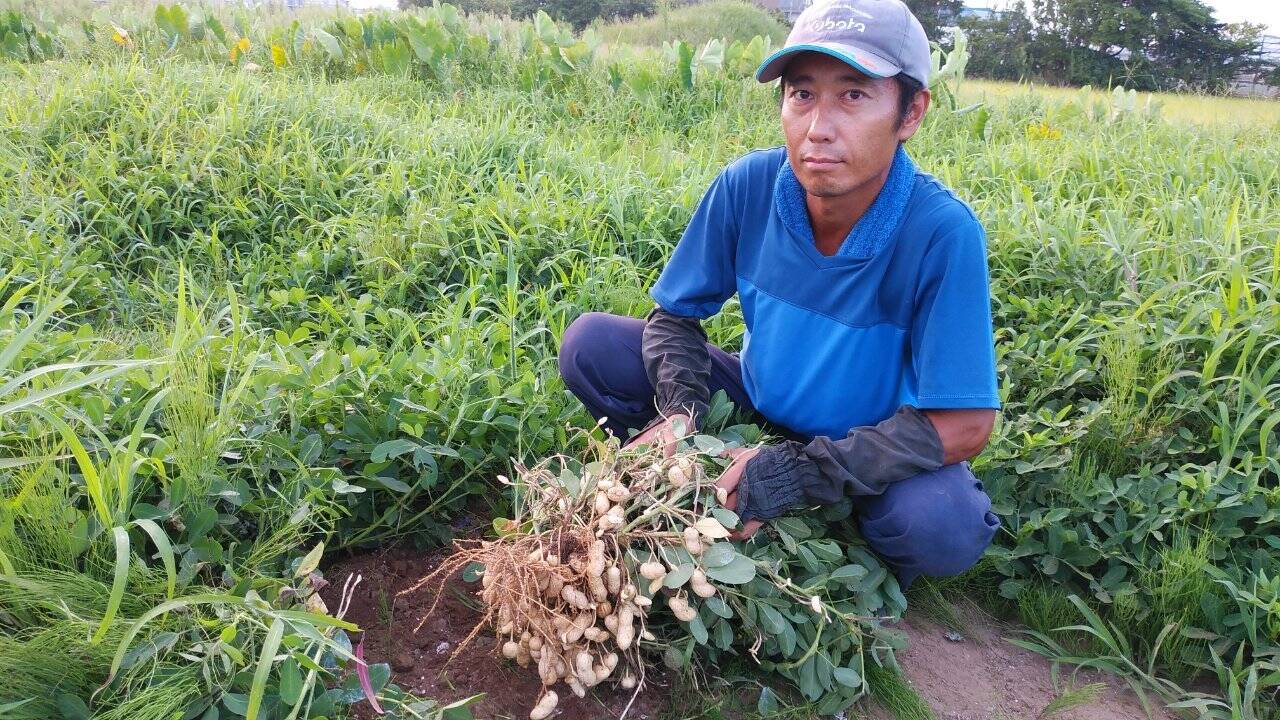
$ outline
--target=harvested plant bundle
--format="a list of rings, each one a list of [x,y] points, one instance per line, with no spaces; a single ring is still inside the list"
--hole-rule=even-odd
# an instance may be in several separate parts
[[[848,526],[849,504],[822,508],[813,519],[782,518],[744,544],[726,540],[739,518],[722,504],[725,495],[712,484],[726,462],[720,455],[726,444],[715,436],[699,435],[683,442],[673,459],[646,447],[619,449],[616,442],[592,444],[596,460],[584,464],[559,455],[529,469],[521,467],[513,486],[524,507],[516,518],[495,520],[496,540],[458,541],[458,552],[404,593],[428,586],[438,592],[446,576],[460,570],[472,578],[479,572],[484,616],[466,642],[488,626],[495,628],[503,656],[538,673],[546,690],[529,716],[535,720],[551,715],[564,688],[580,697],[597,684],[613,681],[638,692],[645,682],[645,666],[660,654],[670,668],[690,667],[695,647],[714,661],[723,653],[751,655],[762,668],[788,678],[824,710],[845,708],[865,691],[863,664],[868,650],[878,661],[890,644],[864,642],[868,628],[877,638],[893,639],[874,619],[877,614],[898,614],[906,604],[892,575],[848,533],[853,545],[824,538],[830,524]],[[725,431],[738,443],[756,432],[746,425]]]

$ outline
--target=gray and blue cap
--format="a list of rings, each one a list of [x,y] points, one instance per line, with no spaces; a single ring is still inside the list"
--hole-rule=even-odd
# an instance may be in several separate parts
[[[764,60],[755,76],[761,82],[769,82],[781,76],[787,64],[798,53],[809,51],[819,52],[835,57],[870,77],[888,77],[902,73],[927,87],[931,64],[929,43],[923,28],[917,19],[901,0],[818,0],[800,14],[783,47]]]

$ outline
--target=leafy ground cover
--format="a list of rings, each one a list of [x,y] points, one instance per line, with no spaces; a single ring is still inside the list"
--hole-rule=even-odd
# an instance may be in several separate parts
[[[554,350],[565,325],[587,309],[642,314],[646,293],[711,177],[740,153],[780,143],[774,93],[746,78],[768,46],[765,40],[604,50],[596,33],[573,37],[542,18],[527,24],[463,18],[446,6],[407,14],[289,16],[73,6],[82,15],[0,15],[0,384],[0,709],[16,717],[313,717],[340,714],[372,693],[401,717],[445,712],[388,684],[389,670],[375,665],[362,687],[338,593],[316,572],[326,552],[446,543],[468,517],[511,517],[509,499],[489,480],[511,464],[584,447],[572,428],[591,425],[557,379]],[[1192,717],[1274,718],[1280,674],[1280,413],[1280,136],[1266,123],[1169,124],[1143,96],[1018,93],[972,106],[965,83],[955,95],[945,89],[910,152],[972,204],[987,227],[1004,412],[990,447],[974,464],[1007,527],[979,569],[942,589],[967,588],[989,606],[1014,610],[1036,633],[1023,641],[1042,653],[1107,669]],[[734,347],[742,327],[733,306],[709,326],[714,340]]]

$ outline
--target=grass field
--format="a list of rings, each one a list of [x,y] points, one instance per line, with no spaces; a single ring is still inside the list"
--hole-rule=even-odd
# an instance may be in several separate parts
[[[651,285],[713,175],[742,152],[781,143],[774,91],[748,79],[762,45],[729,45],[722,56],[685,45],[612,64],[550,24],[473,23],[444,10],[333,19],[310,12],[296,27],[278,16],[96,10],[90,23],[15,25],[0,70],[0,630],[0,715],[25,718],[337,717],[365,697],[355,678],[336,679],[353,654],[346,627],[312,599],[322,554],[402,543],[441,544],[464,509],[507,517],[509,500],[490,479],[520,460],[581,448],[573,429],[591,423],[557,378],[555,351],[564,326],[585,310],[643,314]],[[1188,717],[1276,719],[1280,669],[1280,149],[1275,103],[1168,97],[1159,116],[1096,96],[965,81],[955,106],[939,101],[909,151],[971,204],[987,228],[1003,412],[989,448],[974,462],[1007,528],[978,569],[948,586],[1020,615],[1042,653],[1090,662],[1129,678],[1156,702],[1180,702]],[[438,717],[441,711],[388,685],[386,666],[374,667],[370,686],[399,717]],[[734,348],[743,329],[734,305],[708,325],[714,340]],[[982,94],[989,103],[956,112]]]
[[[1221,124],[1275,129],[1280,126],[1280,101],[1258,98],[1162,93],[1140,93],[1137,97],[1138,107],[1145,109],[1149,100],[1163,118],[1176,122],[1187,122],[1205,125],[1217,125]],[[980,80],[969,80],[961,87],[961,96],[968,102],[1005,102],[1015,97],[1030,95],[1061,102],[1070,100],[1079,103],[1086,94],[1090,103],[1110,104],[1111,94],[1103,89],[1088,91],[1058,87]]]

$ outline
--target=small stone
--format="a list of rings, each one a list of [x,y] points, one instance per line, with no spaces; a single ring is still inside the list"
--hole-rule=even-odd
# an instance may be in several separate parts
[[[437,655],[441,655],[449,651],[450,647],[450,643],[446,641],[441,641],[435,648],[435,652]]]
[[[943,634],[945,639],[951,642],[959,643],[965,640],[964,636],[957,632],[952,630],[950,630]]]
[[[394,655],[392,662],[392,667],[395,671],[400,672],[408,671],[416,665],[412,654],[406,651],[402,651]]]

